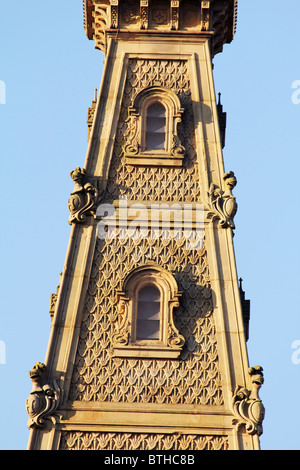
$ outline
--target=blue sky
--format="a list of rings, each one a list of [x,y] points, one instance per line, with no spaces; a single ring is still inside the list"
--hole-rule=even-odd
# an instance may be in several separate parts
[[[0,9],[1,68],[0,75],[1,173],[1,215],[2,229],[0,233],[1,258],[0,363],[0,449],[26,449],[28,436],[25,402],[31,388],[28,372],[36,361],[44,361],[50,330],[49,303],[50,293],[55,292],[63,266],[69,235],[67,200],[73,187],[69,173],[74,167],[83,165],[87,147],[86,114],[101,80],[103,56],[86,37],[83,27],[81,0],[71,0],[46,2],[17,0],[13,2],[2,2]],[[234,240],[238,272],[251,305],[250,336],[248,343],[250,365],[260,364],[264,369],[265,381],[260,394],[266,409],[266,415],[261,445],[263,449],[287,449],[300,450],[299,420],[300,352],[292,347],[300,338],[300,328],[298,296],[299,286],[299,193],[298,189],[300,133],[300,95],[292,86],[300,77],[299,45],[300,41],[299,15],[300,7],[299,0],[289,0],[286,10],[279,0],[268,2],[239,0],[238,27],[235,39],[214,61],[215,90],[222,93],[222,103],[227,114],[226,146],[224,150],[225,169],[235,171],[238,183],[234,191],[239,207]]]

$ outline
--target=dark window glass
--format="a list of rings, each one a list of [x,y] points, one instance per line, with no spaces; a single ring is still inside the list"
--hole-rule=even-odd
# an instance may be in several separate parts
[[[147,111],[146,134],[146,149],[157,150],[161,149],[165,149],[165,140],[166,124],[166,120],[165,109],[163,105],[159,103],[155,103],[149,107]]]
[[[148,285],[143,288],[139,291],[138,298],[137,326],[136,333],[136,340],[160,340],[160,293],[157,287],[152,285]]]

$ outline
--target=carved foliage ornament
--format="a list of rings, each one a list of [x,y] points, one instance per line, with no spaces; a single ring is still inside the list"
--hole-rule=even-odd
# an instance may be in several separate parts
[[[237,207],[236,198],[232,194],[232,189],[236,186],[237,182],[236,178],[233,172],[231,171],[226,173],[223,178],[225,182],[227,189],[224,191],[217,187],[212,183],[209,190],[208,195],[210,212],[208,214],[209,217],[215,218],[219,218],[219,226],[223,228],[230,227],[233,229],[235,228],[234,217],[237,211]]]
[[[264,381],[262,367],[258,366],[254,366],[249,369],[249,373],[251,377],[252,386],[251,390],[237,386],[232,399],[232,405],[234,414],[236,418],[233,421],[237,428],[244,425],[248,434],[252,435],[256,434],[261,435],[263,431],[262,424],[265,414],[265,409],[259,396],[259,391]]]
[[[86,181],[86,173],[85,169],[81,169],[80,167],[76,167],[75,170],[70,173],[72,179],[75,185],[68,202],[68,207],[70,211],[69,223],[78,222],[84,222],[87,216],[91,215],[95,216],[96,208],[96,204],[98,196],[98,192],[96,188],[90,183]]]
[[[98,432],[62,431],[62,435],[60,443],[60,450],[113,450],[118,451],[122,450],[131,451],[139,450],[146,451],[179,451],[222,450],[228,450],[229,446],[228,440],[228,436],[220,436],[193,434],[173,433],[168,434],[142,433],[136,433]]]
[[[29,416],[28,423],[28,428],[43,428],[49,420],[54,424],[56,423],[60,415],[57,411],[62,399],[62,393],[56,381],[53,381],[53,387],[46,383],[45,382],[46,367],[43,363],[37,362],[29,373],[33,386],[29,396],[26,401],[26,409]]]

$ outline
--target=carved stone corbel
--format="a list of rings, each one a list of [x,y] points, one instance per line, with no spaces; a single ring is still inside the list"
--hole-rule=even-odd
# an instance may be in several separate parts
[[[75,185],[68,202],[68,207],[70,212],[69,223],[71,224],[74,222],[84,222],[87,216],[91,215],[96,216],[96,205],[98,198],[98,192],[96,188],[90,183],[85,181],[86,179],[86,171],[77,166],[75,170],[70,173],[72,179]]]
[[[234,230],[235,226],[233,219],[237,211],[237,207],[236,198],[232,194],[232,189],[236,186],[237,182],[236,178],[233,172],[231,171],[226,173],[223,178],[227,187],[228,188],[224,191],[217,187],[212,183],[209,190],[208,195],[209,205],[210,211],[208,212],[208,216],[213,219],[218,217],[219,221],[219,226],[223,228],[230,227]]]
[[[28,428],[43,428],[49,420],[54,424],[59,420],[60,414],[57,410],[62,400],[62,392],[55,380],[53,382],[53,386],[51,386],[45,382],[46,367],[44,363],[37,362],[29,373],[33,386],[29,396],[26,401],[26,409],[29,416],[28,423]]]
[[[250,391],[248,389],[237,386],[232,399],[232,406],[235,417],[233,423],[237,429],[244,425],[247,433],[251,435],[257,434],[259,437],[263,431],[262,423],[265,415],[265,409],[259,396],[259,391],[264,381],[262,367],[258,366],[254,366],[249,369],[249,373],[251,377],[252,387]]]

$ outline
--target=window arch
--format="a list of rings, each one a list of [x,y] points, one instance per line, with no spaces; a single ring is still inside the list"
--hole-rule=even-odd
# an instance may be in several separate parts
[[[178,357],[185,341],[176,328],[173,321],[173,309],[179,305],[180,294],[177,288],[177,284],[173,276],[167,271],[153,264],[140,267],[132,271],[124,281],[123,288],[119,293],[118,312],[113,346],[115,355],[126,357],[159,357],[174,358]]]
[[[181,117],[183,112],[178,96],[172,91],[166,88],[153,86],[144,89],[137,95],[129,109],[129,130],[124,148],[126,160],[129,164],[181,166],[184,156],[185,150],[178,136],[178,125],[181,121]]]

